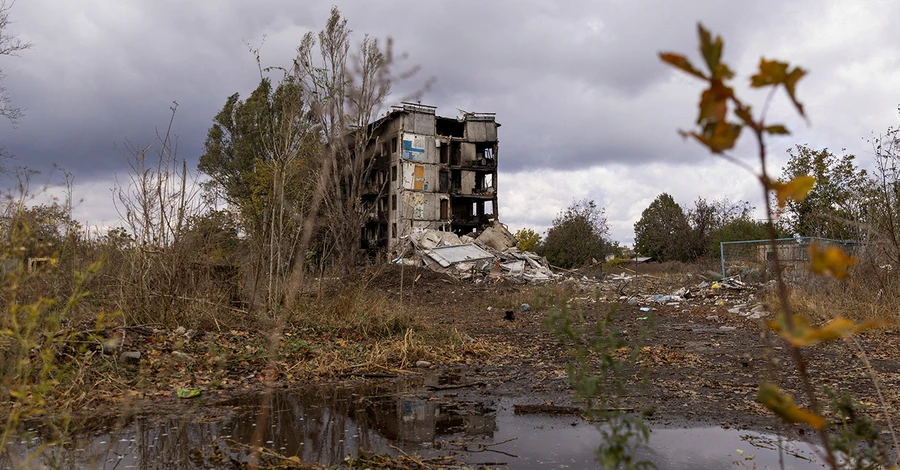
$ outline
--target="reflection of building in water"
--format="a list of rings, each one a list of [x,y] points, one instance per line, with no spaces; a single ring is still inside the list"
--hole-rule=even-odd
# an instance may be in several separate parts
[[[428,401],[411,395],[421,390],[422,384],[401,382],[357,388],[331,388],[313,389],[306,392],[278,393],[271,397],[271,406],[263,438],[265,446],[285,455],[298,457],[304,462],[338,466],[347,455],[356,455],[359,449],[375,452],[392,452],[391,445],[410,444],[410,448],[437,438],[458,433],[490,439],[497,429],[495,412],[481,403]],[[16,467],[13,463],[26,460],[36,451],[45,462],[65,462],[60,466],[47,465],[53,468],[105,468],[101,462],[119,462],[118,468],[219,468],[217,463],[201,459],[217,457],[215,453],[198,455],[197,449],[218,448],[221,456],[244,462],[249,458],[246,452],[254,438],[262,396],[252,395],[236,399],[206,412],[222,411],[226,415],[213,423],[195,419],[190,413],[184,419],[164,420],[137,419],[118,429],[110,429],[105,433],[76,437],[67,446],[53,447],[43,454],[35,446],[43,443],[40,439],[30,444],[26,440],[16,444],[6,456],[0,454],[0,468]],[[231,440],[240,444],[232,447]]]
[[[492,437],[497,428],[494,410],[487,409],[482,403],[442,403],[415,398],[395,398],[384,400],[372,400],[366,412],[381,435],[391,440],[412,443],[432,442],[437,436],[461,433],[471,436],[481,436]]]

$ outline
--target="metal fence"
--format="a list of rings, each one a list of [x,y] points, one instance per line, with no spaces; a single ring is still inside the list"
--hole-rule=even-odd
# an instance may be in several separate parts
[[[791,278],[806,276],[808,272],[809,254],[809,245],[815,244],[821,247],[830,246],[839,246],[849,253],[855,254],[864,243],[845,240],[838,240],[816,237],[794,237],[777,239],[773,248],[769,240],[755,240],[720,242],[720,255],[722,276],[726,276],[737,273],[755,272],[768,279],[774,272],[774,257],[777,252],[783,271],[783,276]]]

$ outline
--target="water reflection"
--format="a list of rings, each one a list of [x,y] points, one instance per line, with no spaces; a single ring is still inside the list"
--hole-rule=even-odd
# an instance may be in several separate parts
[[[320,387],[301,392],[275,393],[264,434],[264,446],[286,456],[297,456],[305,462],[335,465],[360,449],[395,454],[394,445],[408,453],[429,456],[445,455],[456,448],[455,457],[467,462],[504,462],[514,469],[595,468],[594,452],[601,436],[594,426],[572,417],[520,416],[513,413],[511,400],[487,399],[480,401],[458,401],[452,396],[430,393],[423,386],[448,381],[444,377],[399,381],[352,387]],[[137,419],[120,428],[80,437],[61,445],[39,450],[40,438],[22,439],[8,449],[0,468],[27,467],[125,469],[178,469],[239,467],[247,458],[247,445],[252,441],[262,403],[261,396],[247,396],[190,416],[207,416],[207,421],[193,417],[159,422],[150,417]],[[736,449],[755,455],[755,468],[778,468],[778,452],[752,442],[767,436],[718,428],[656,429],[651,435],[652,454],[645,456],[663,469],[716,469],[734,467],[734,461],[740,459]],[[805,445],[799,445],[800,458],[787,456],[788,468],[821,468]],[[506,442],[491,448],[500,452],[463,453],[452,442],[495,443]],[[39,454],[35,460],[25,461],[34,452]]]

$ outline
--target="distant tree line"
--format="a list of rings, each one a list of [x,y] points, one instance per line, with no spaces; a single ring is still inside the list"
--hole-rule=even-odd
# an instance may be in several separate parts
[[[797,145],[787,151],[789,158],[778,181],[786,182],[802,175],[813,176],[816,181],[812,189],[802,201],[788,200],[784,208],[774,208],[779,217],[776,226],[779,238],[797,235],[870,243],[881,247],[890,260],[900,263],[900,142],[895,128],[891,127],[886,133],[871,140],[875,168],[872,172],[859,168],[855,155],[850,154],[836,155],[826,148],[816,150],[806,145]],[[668,193],[662,193],[643,211],[640,219],[635,224],[635,251],[640,255],[653,257],[661,261],[691,261],[704,257],[718,257],[720,242],[767,239],[768,235],[762,222],[752,219],[754,207],[746,201],[733,202],[726,199],[711,201],[699,197],[691,208],[682,208]]]

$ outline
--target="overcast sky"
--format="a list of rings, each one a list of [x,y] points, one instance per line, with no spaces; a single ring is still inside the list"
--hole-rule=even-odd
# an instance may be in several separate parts
[[[422,68],[416,76],[395,86],[398,92],[413,90],[434,79],[421,102],[437,106],[440,115],[456,116],[459,110],[497,113],[500,128],[500,217],[511,228],[547,229],[556,214],[576,199],[590,198],[606,209],[613,239],[631,244],[634,222],[657,195],[666,191],[685,207],[698,197],[746,199],[760,206],[761,192],[749,173],[709,155],[695,143],[683,141],[675,131],[692,127],[701,85],[659,63],[658,51],[685,52],[698,63],[696,22],[725,37],[725,59],[738,72],[740,93],[762,55],[799,64],[811,72],[798,86],[810,120],[809,125],[797,118],[783,93],[776,96],[768,120],[784,122],[795,134],[770,141],[774,172],[779,173],[787,148],[798,142],[856,154],[865,167],[872,156],[866,138],[900,121],[897,111],[900,95],[900,2],[799,0],[746,2],[645,0],[571,1],[338,1],[357,40],[365,33],[394,40],[395,51],[408,54],[405,64]],[[180,154],[195,168],[213,116],[231,93],[248,94],[258,82],[258,70],[246,44],[261,45],[263,65],[288,65],[304,32],[321,29],[334,2],[287,0],[79,0],[18,0],[13,9],[11,31],[35,46],[18,57],[0,57],[4,85],[16,104],[28,109],[17,128],[0,121],[0,143],[19,157],[13,164],[43,171],[40,182],[59,183],[60,173],[51,171],[54,163],[74,174],[78,204],[76,217],[93,225],[117,225],[110,189],[116,175],[125,176],[124,162],[114,145],[128,139],[138,144],[153,144],[156,128],[166,126],[172,101],[179,103],[175,124]],[[746,135],[734,155],[754,163],[752,143]],[[750,91],[747,98],[759,107],[766,96]]]

